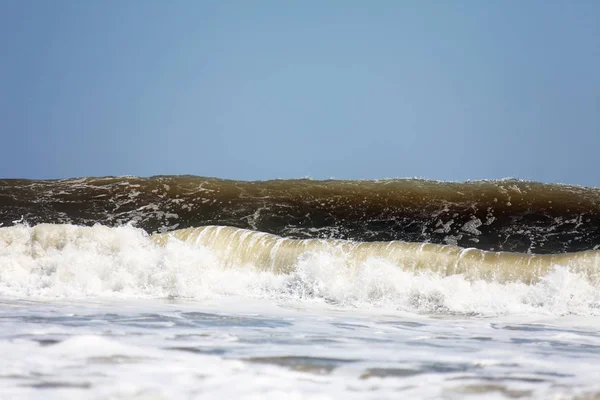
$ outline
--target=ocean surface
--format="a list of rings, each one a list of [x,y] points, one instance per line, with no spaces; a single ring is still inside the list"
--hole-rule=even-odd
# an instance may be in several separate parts
[[[279,180],[263,182],[242,182],[190,176],[163,176],[150,178],[120,177],[75,179],[55,181],[0,180],[0,399],[180,399],[184,398],[301,399],[448,399],[481,398],[600,399],[600,189],[512,180],[448,183],[411,179],[372,181]]]

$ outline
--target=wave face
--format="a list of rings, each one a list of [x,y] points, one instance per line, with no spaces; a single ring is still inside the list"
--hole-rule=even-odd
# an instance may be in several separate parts
[[[378,242],[364,243],[319,239],[297,240],[236,228],[214,226],[179,230],[166,234],[149,235],[141,229],[128,226],[114,228],[98,225],[91,227],[51,224],[43,224],[33,227],[22,225],[0,228],[0,295],[79,298],[86,297],[163,298],[167,297],[200,299],[226,295],[297,301],[323,301],[356,307],[380,306],[415,312],[499,314],[511,313],[600,315],[600,251],[556,255],[532,255],[483,252],[442,245],[420,245],[401,242]]]
[[[290,238],[330,238],[369,242],[400,240],[404,241],[455,245],[484,250],[549,254],[598,249],[600,245],[600,189],[512,180],[448,183],[411,179],[372,181],[341,181],[283,180],[248,182],[189,176],[160,176],[149,178],[120,177],[116,178],[87,178],[52,181],[0,180],[0,225],[7,227],[23,220],[29,224],[50,223],[118,226],[131,222],[150,233],[210,225],[223,225],[256,230]]]

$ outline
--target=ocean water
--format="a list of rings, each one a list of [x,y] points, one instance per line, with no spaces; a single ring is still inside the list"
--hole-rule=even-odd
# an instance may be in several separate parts
[[[462,274],[443,275],[424,271],[408,272],[381,257],[368,258],[349,266],[347,256],[320,249],[300,256],[293,271],[284,274],[247,265],[227,265],[212,248],[171,237],[159,243],[140,229],[128,226],[118,228],[41,225],[34,227],[18,225],[0,229],[0,378],[2,398],[108,398],[318,398],[572,398],[592,398],[600,393],[600,291],[585,274],[557,265],[533,284],[466,279]]]
[[[169,398],[291,398],[295,399],[366,398],[595,398],[600,388],[600,337],[596,320],[579,316],[555,316],[543,314],[509,315],[420,314],[394,309],[343,307],[316,301],[278,301],[234,296],[218,297],[203,300],[43,299],[3,298],[0,316],[0,336],[2,399],[37,398],[76,399],[91,398],[154,399]]]
[[[598,189],[509,181],[452,184],[410,180],[374,182],[340,182],[282,181],[246,183],[191,177],[93,178],[62,181],[0,181],[0,399],[180,399],[184,398],[297,399],[446,399],[481,398],[600,399],[600,195]]]

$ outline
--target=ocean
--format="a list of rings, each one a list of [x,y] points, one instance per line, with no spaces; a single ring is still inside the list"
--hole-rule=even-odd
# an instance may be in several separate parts
[[[600,399],[600,189],[512,180],[455,183],[408,179],[369,181],[282,180],[247,182],[190,176],[161,176],[149,178],[125,177],[87,178],[49,181],[0,180],[0,399],[180,399],[184,398],[297,399],[446,399],[481,398]]]

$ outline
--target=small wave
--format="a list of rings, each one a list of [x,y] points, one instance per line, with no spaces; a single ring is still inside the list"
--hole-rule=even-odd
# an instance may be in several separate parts
[[[114,228],[98,225],[91,227],[44,224],[31,227],[20,225],[0,229],[0,295],[56,297],[179,297],[199,299],[230,295],[273,298],[283,301],[323,301],[355,307],[390,307],[414,312],[455,313],[528,313],[600,315],[600,290],[597,271],[600,267],[600,256],[597,251],[549,256],[485,252],[454,247],[399,242],[377,243],[361,243],[337,240],[294,240],[242,229],[214,226],[177,231],[169,234],[148,235],[144,230],[128,226]]]
[[[195,246],[201,246],[212,249],[227,266],[250,264],[264,270],[287,273],[293,271],[299,259],[306,254],[321,253],[344,260],[346,268],[352,268],[370,259],[379,259],[413,273],[424,271],[436,273],[447,276],[460,274],[471,280],[482,280],[502,282],[517,281],[532,283],[548,273],[550,269],[557,265],[569,267],[572,271],[584,274],[593,282],[598,282],[600,278],[600,251],[587,251],[567,254],[539,255],[484,251],[471,248],[462,248],[457,246],[422,243],[409,243],[400,241],[378,242],[359,242],[330,239],[291,239],[260,232],[224,226],[209,226],[177,230],[168,234],[153,235],[151,240],[164,245],[171,237]]]

